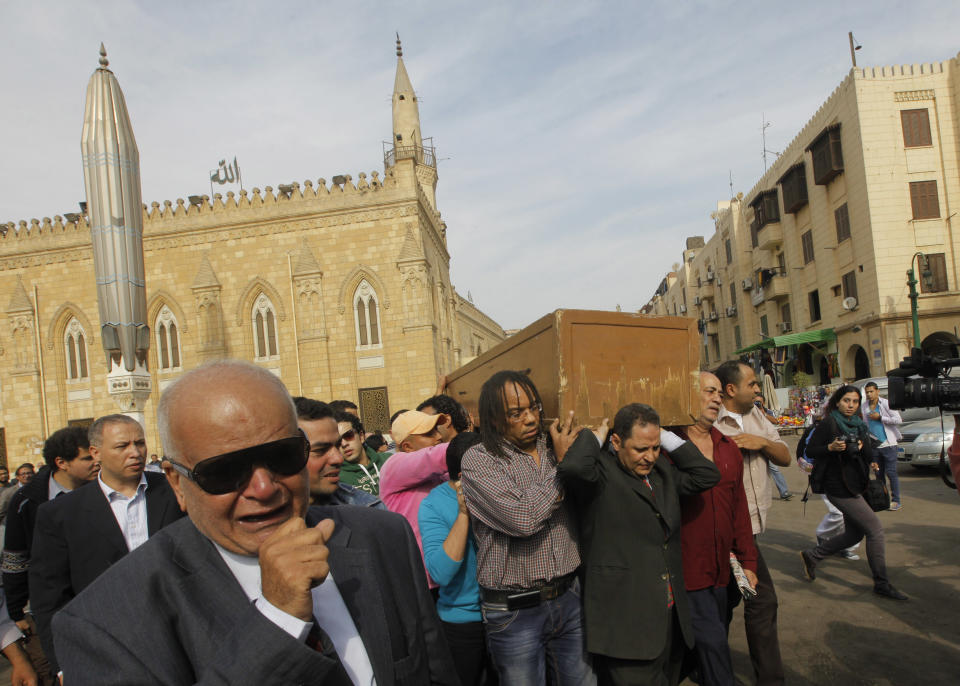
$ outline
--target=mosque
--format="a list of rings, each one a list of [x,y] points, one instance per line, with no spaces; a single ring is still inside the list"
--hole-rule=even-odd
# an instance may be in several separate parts
[[[398,409],[411,408],[436,391],[438,375],[452,371],[505,338],[504,329],[457,292],[450,281],[446,226],[436,205],[437,160],[431,139],[422,137],[417,97],[407,73],[398,39],[396,74],[392,99],[393,137],[380,171],[257,188],[144,205],[143,236],[151,389],[143,409],[149,452],[161,453],[154,412],[162,390],[184,372],[216,357],[246,359],[277,374],[293,394],[325,400],[350,399],[358,404],[367,430],[388,430],[389,416]],[[107,388],[108,367],[101,342],[90,227],[84,212],[0,225],[0,304],[6,315],[0,330],[0,458],[12,469],[25,461],[38,462],[44,437],[67,424],[83,425],[118,408]]]

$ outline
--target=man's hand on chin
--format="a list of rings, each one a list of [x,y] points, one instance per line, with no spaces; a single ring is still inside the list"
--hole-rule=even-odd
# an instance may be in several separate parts
[[[326,545],[334,530],[334,520],[326,519],[309,529],[303,518],[295,517],[286,522],[264,541],[259,550],[259,562],[261,570],[261,589],[264,599],[279,609],[306,622],[313,622],[313,610],[312,589],[322,583],[329,572],[328,557],[329,551]]]

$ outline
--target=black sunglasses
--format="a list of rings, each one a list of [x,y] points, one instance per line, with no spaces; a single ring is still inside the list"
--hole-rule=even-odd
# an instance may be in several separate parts
[[[309,443],[301,430],[299,435],[278,440],[211,457],[198,462],[192,470],[169,458],[164,458],[176,471],[186,478],[194,482],[199,488],[212,495],[219,495],[239,491],[250,479],[256,466],[262,466],[274,473],[283,476],[292,476],[303,470],[307,462],[309,451]]]

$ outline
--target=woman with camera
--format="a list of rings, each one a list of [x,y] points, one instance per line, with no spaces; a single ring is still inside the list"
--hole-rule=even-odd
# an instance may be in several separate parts
[[[814,548],[802,551],[801,556],[804,576],[811,581],[815,579],[815,566],[824,559],[844,550],[866,538],[866,551],[874,582],[874,594],[897,600],[908,600],[906,596],[891,585],[887,577],[884,534],[880,520],[862,496],[867,487],[870,469],[877,470],[870,444],[869,431],[859,413],[861,398],[859,389],[851,385],[843,385],[832,394],[824,411],[823,418],[814,430],[806,449],[806,456],[813,459],[814,466],[810,477],[811,491],[825,494],[831,503],[842,512],[844,519],[844,532],[820,543]]]

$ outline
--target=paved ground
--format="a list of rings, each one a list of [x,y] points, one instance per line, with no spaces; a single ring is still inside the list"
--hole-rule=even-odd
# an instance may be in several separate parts
[[[798,494],[789,502],[774,500],[767,531],[760,544],[772,572],[780,601],[780,642],[786,668],[787,683],[793,686],[904,686],[960,683],[960,494],[949,491],[937,475],[900,466],[903,510],[880,513],[885,529],[887,562],[891,581],[912,599],[904,604],[875,597],[863,548],[861,561],[829,560],[818,566],[816,582],[806,582],[801,575],[798,551],[812,543],[816,526],[826,509],[817,495],[805,507],[799,500],[807,479],[793,466],[784,471],[791,489]],[[738,612],[731,628],[731,643],[737,675],[743,684],[754,684],[742,623],[742,612]],[[9,683],[9,664],[0,659],[0,684]],[[792,451],[796,438],[788,439]]]
[[[812,496],[805,509],[798,494],[789,502],[774,500],[766,534],[761,538],[761,547],[774,579],[780,603],[780,640],[788,685],[905,685],[960,684],[960,494],[948,490],[937,474],[900,465],[903,510],[879,513],[885,529],[887,563],[891,582],[912,599],[904,604],[875,597],[862,544],[860,561],[832,559],[818,565],[816,582],[807,582],[802,576],[798,551],[814,542],[814,530],[826,509],[818,496]],[[754,684],[740,611],[731,628],[731,645],[738,678],[745,684]],[[793,465],[784,471],[792,491],[802,493],[807,478]],[[788,439],[792,453],[796,438]]]

